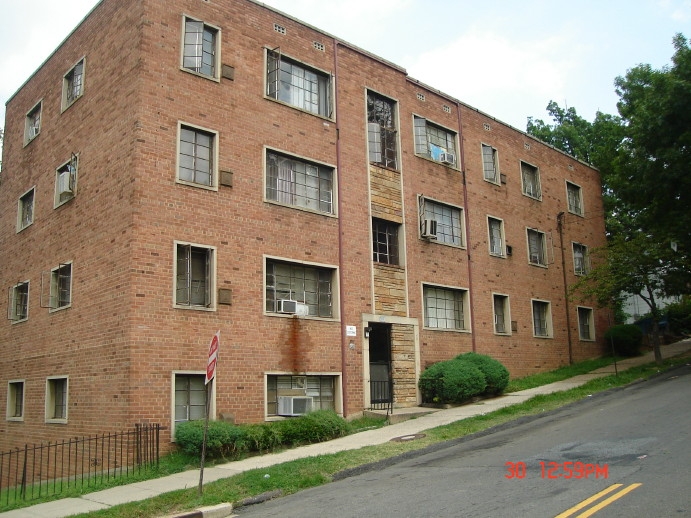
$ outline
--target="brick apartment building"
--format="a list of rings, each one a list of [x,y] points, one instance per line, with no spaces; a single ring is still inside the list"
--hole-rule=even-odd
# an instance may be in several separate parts
[[[409,76],[404,69],[252,0],[103,0],[7,102],[0,200],[0,284],[6,291],[7,319],[0,323],[0,401],[7,401],[0,449],[30,442],[129,428],[135,423],[162,423],[168,440],[176,423],[204,415],[204,377],[209,343],[216,330],[222,332],[219,361],[211,398],[212,416],[242,422],[273,420],[311,408],[330,408],[352,417],[372,405],[371,381],[393,380],[393,394],[379,391],[374,398],[392,396],[397,407],[418,404],[417,378],[425,366],[470,350],[494,356],[519,377],[601,354],[608,313],[565,299],[566,288],[588,269],[587,250],[604,244],[604,220],[598,171]]]

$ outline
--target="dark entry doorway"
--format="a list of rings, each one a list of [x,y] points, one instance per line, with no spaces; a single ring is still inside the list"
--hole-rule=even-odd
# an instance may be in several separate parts
[[[391,324],[369,323],[369,357],[370,379],[370,398],[372,409],[383,409],[391,406],[393,402],[393,390],[391,366]]]

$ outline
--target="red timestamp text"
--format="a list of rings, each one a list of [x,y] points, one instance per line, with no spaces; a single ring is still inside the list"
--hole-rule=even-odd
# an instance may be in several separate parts
[[[597,464],[567,461],[561,463],[540,461],[540,470],[541,478],[546,479],[584,479],[593,478],[597,479],[601,478],[608,479],[608,464]],[[525,462],[505,462],[506,471],[505,478],[510,479],[523,479],[527,474],[527,466]]]

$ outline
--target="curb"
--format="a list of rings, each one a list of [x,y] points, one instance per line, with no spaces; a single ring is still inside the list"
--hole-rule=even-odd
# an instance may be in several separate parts
[[[233,506],[229,503],[224,503],[213,506],[205,507],[196,510],[172,516],[169,518],[227,518],[231,516],[233,512]]]

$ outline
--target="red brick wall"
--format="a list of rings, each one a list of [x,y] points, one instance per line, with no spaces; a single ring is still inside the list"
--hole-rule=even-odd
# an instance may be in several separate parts
[[[567,282],[574,282],[571,240],[594,246],[604,243],[598,172],[461,104],[466,193],[462,168],[449,168],[414,155],[413,114],[460,133],[457,102],[407,78],[405,71],[356,49],[333,40],[257,4],[241,0],[213,2],[105,0],[8,103],[3,178],[0,188],[0,286],[6,289],[20,280],[31,280],[29,322],[0,324],[0,402],[6,398],[7,379],[26,379],[26,418],[20,423],[0,421],[2,449],[23,442],[125,428],[141,421],[170,424],[172,371],[204,371],[209,340],[220,328],[221,344],[216,383],[216,414],[232,414],[238,423],[264,419],[264,375],[268,372],[303,372],[343,374],[347,415],[363,410],[362,314],[374,314],[369,165],[366,146],[366,89],[372,89],[398,102],[403,224],[408,317],[418,319],[421,367],[473,349],[499,358],[516,376],[555,367],[568,362],[561,262],[555,248],[556,262],[543,269],[527,265],[525,226],[552,233],[557,245],[556,214],[566,210],[565,177],[582,186],[586,217],[564,216]],[[334,320],[295,319],[264,314],[264,264],[266,256],[323,265],[339,269],[343,306],[335,292]],[[337,167],[337,218],[264,202],[264,156],[266,147]],[[278,48],[287,56],[337,76],[338,121],[308,114],[264,97],[265,48]],[[233,303],[206,312],[173,308],[174,243],[178,240],[216,248],[216,287],[232,289]],[[180,121],[218,132],[218,168],[233,171],[233,186],[207,190],[176,183],[177,128]],[[221,61],[235,69],[234,79],[209,80],[180,70],[182,13],[222,29]],[[422,283],[468,288],[472,297],[472,333],[423,329]],[[462,207],[468,217],[467,244],[461,248],[431,243],[418,237],[418,195]],[[38,306],[41,273],[65,261],[73,260],[73,307],[52,313]],[[43,425],[45,376],[69,375],[69,424]],[[73,151],[80,154],[77,198],[53,210],[54,171]],[[85,95],[61,115],[59,101],[63,76],[81,56],[86,56]],[[508,337],[493,334],[491,293],[497,291],[511,296],[511,316],[519,330]],[[513,257],[504,259],[488,257],[486,214],[503,218]],[[530,298],[551,300],[554,338],[533,339]],[[482,180],[480,141],[496,146],[507,183],[497,187]],[[531,201],[520,193],[519,159],[540,166],[544,201]],[[35,184],[37,201],[35,223],[17,235],[15,231],[17,197]],[[40,99],[44,99],[42,133],[25,148],[22,144],[25,113]],[[574,360],[598,355],[601,343],[578,342],[576,304],[570,304]],[[344,325],[359,326],[352,346],[341,338]],[[597,336],[601,338],[607,320],[599,313]],[[274,31],[274,22],[286,27],[286,35]],[[324,52],[313,48],[314,40],[324,44]]]

